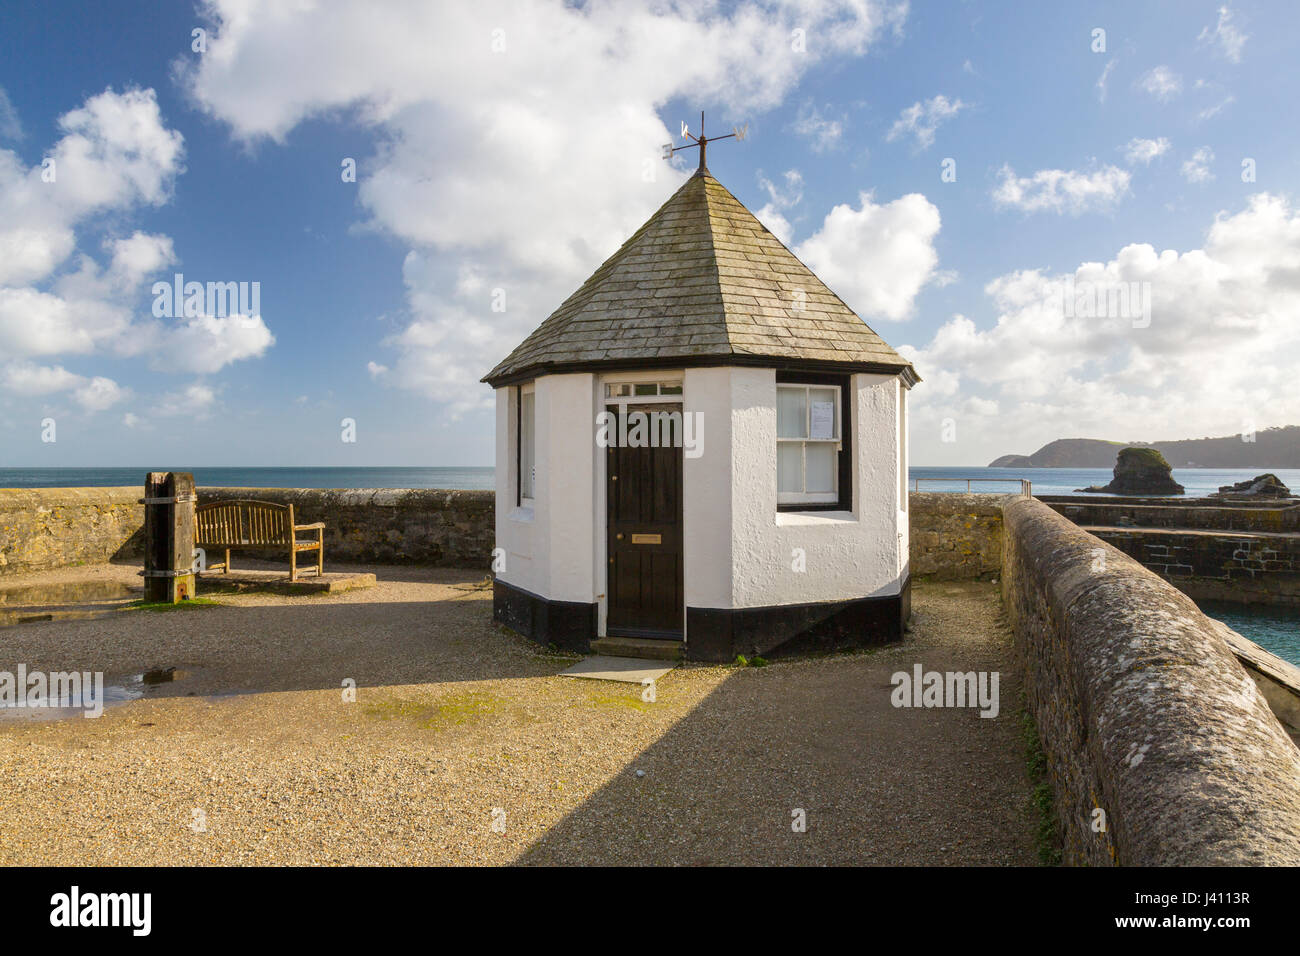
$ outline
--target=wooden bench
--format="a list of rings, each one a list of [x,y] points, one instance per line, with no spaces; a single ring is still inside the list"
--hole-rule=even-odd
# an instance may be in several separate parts
[[[195,508],[196,546],[203,548],[225,549],[225,563],[208,563],[206,570],[230,573],[230,552],[232,548],[271,550],[288,550],[290,555],[290,581],[298,580],[297,557],[299,552],[316,551],[316,575],[323,575],[323,522],[300,525],[294,524],[294,506],[254,500],[222,500],[200,504]],[[297,531],[317,531],[316,540],[298,541],[296,535]]]

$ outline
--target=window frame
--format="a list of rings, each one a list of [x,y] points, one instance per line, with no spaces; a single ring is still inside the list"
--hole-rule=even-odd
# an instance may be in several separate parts
[[[852,376],[819,373],[785,372],[777,370],[776,375],[776,387],[797,386],[808,388],[836,388],[839,398],[839,406],[837,418],[838,434],[835,469],[835,491],[831,493],[784,493],[780,491],[778,474],[777,512],[841,511],[851,512],[853,500],[852,478],[853,474],[853,424],[851,394]],[[813,443],[831,443],[830,439],[790,438],[777,437],[773,452],[775,457],[781,442]],[[806,414],[811,415],[810,403]]]
[[[515,391],[516,397],[516,453],[515,458],[516,502],[517,506],[532,505],[536,499],[536,395],[534,382],[518,385]],[[524,494],[524,398],[526,394],[532,397],[531,405],[532,409],[530,433],[531,444],[529,486],[529,494]]]
[[[682,401],[684,396],[684,382],[682,378],[659,379],[642,381],[611,378],[603,383],[605,401],[623,403],[662,399],[673,401]],[[653,389],[653,391],[637,391],[640,389]]]

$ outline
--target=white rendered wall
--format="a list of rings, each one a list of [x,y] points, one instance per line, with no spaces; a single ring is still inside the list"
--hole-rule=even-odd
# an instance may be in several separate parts
[[[505,465],[496,469],[496,546],[505,549],[506,569],[497,576],[505,582],[551,600],[593,603],[593,536],[595,484],[593,377],[590,373],[544,376],[535,380],[535,496],[531,506],[517,507],[515,389],[497,388],[497,461]]]
[[[594,445],[595,415],[604,408],[603,382],[682,379],[684,411],[699,414],[703,454],[683,459],[684,579],[686,606],[701,608],[733,608],[843,600],[897,594],[907,567],[907,520],[900,458],[905,440],[900,411],[906,393],[896,375],[853,375],[850,380],[855,466],[852,512],[777,512],[775,372],[769,368],[689,368],[683,373],[659,372],[543,376],[535,381],[536,447],[536,497],[532,507],[516,507],[516,413],[514,388],[497,388],[497,546],[507,551],[502,581],[549,599],[600,604],[600,633],[604,633],[606,581],[605,455]],[[792,569],[795,548],[803,549],[806,571]]]
[[[776,383],[774,370],[735,368],[730,370],[732,415],[732,536],[732,593],[731,608],[846,600],[900,593],[906,538],[900,538],[900,479],[899,382],[896,376],[860,374],[850,377],[854,460],[853,508],[851,512],[777,512]],[[796,549],[801,549],[806,570],[795,571]]]
[[[896,417],[898,429],[899,457],[898,487],[899,491],[897,500],[898,518],[898,557],[900,576],[905,579],[910,571],[910,531],[908,473],[910,458],[910,442],[908,428],[907,404],[909,391],[900,376],[897,380],[897,412]]]
[[[683,458],[683,505],[684,593],[686,607],[725,608],[731,606],[732,582],[731,538],[732,466],[731,446],[733,419],[731,408],[731,368],[700,368],[686,370],[684,377],[684,411],[697,413],[702,432],[702,454],[697,458]]]

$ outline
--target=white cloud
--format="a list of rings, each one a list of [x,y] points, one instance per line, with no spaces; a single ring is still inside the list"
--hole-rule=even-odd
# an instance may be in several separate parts
[[[274,344],[275,339],[259,315],[249,316],[236,314],[227,316],[199,316],[176,320],[174,324],[159,327],[160,338],[153,352],[153,366],[161,370],[175,370],[200,374],[214,373],[231,363],[245,359],[259,357]]]
[[[882,318],[901,320],[910,317],[915,298],[923,286],[935,279],[938,256],[933,243],[941,224],[939,210],[921,194],[909,194],[885,204],[875,204],[871,193],[861,193],[859,209],[847,204],[836,205],[827,215],[820,229],[792,251],[863,319]]]
[[[1218,19],[1213,29],[1206,25],[1198,36],[1199,43],[1215,45],[1221,54],[1232,63],[1240,63],[1244,45],[1248,37],[1239,30],[1232,21],[1232,14],[1227,6],[1221,6],[1218,10]]]
[[[149,350],[156,370],[187,373],[213,373],[231,362],[261,354],[275,341],[260,316],[219,319],[199,317],[166,324],[138,312],[141,284],[177,260],[172,238],[139,230],[101,241],[106,265],[77,250],[76,234],[95,217],[110,213],[113,226],[139,206],[158,206],[168,201],[183,160],[182,136],[164,125],[153,90],[132,89],[118,94],[109,88],[58,119],[62,137],[45,152],[54,165],[26,167],[14,152],[0,149],[0,354],[13,357],[3,384],[12,393],[32,395],[66,392],[87,411],[100,411],[119,403],[129,393],[108,377],[75,375],[59,365],[39,366],[22,360],[40,356],[109,354],[128,357]]]
[[[1109,77],[1117,62],[1117,58],[1111,57],[1107,62],[1098,78],[1096,85],[1098,92],[1098,97],[1100,102],[1104,103],[1107,95],[1107,85]]]
[[[0,386],[12,393],[26,397],[37,397],[70,392],[75,400],[86,410],[91,412],[104,410],[128,397],[130,393],[111,379],[100,377],[89,378],[70,372],[61,366],[42,366],[27,362],[13,362],[0,370]]]
[[[1138,81],[1138,86],[1161,102],[1166,102],[1170,100],[1181,92],[1183,83],[1181,76],[1173,72],[1169,67],[1162,65],[1154,68],[1142,76]]]
[[[184,416],[194,418],[204,418],[214,409],[217,399],[217,392],[213,387],[200,383],[196,383],[175,391],[166,393],[159,397],[151,410],[151,415],[167,417]]]
[[[1149,165],[1152,161],[1165,153],[1170,147],[1170,141],[1163,137],[1155,139],[1135,138],[1128,142],[1125,147],[1125,158],[1130,165],[1142,164]]]
[[[130,238],[106,240],[105,247],[111,254],[110,270],[116,281],[129,288],[134,288],[147,278],[176,261],[172,238],[162,235],[148,235],[137,230]]]
[[[97,376],[74,390],[74,398],[88,411],[98,411],[106,409],[124,399],[130,393],[109,378]]]
[[[1091,172],[1054,169],[1039,170],[1029,177],[1017,177],[1011,166],[1004,166],[999,173],[1001,178],[992,195],[996,204],[1020,209],[1027,212],[1047,211],[1077,215],[1085,212],[1102,210],[1114,206],[1129,189],[1131,173],[1112,165],[1107,165]]]
[[[1213,174],[1209,168],[1215,157],[1213,151],[1207,146],[1202,146],[1195,151],[1191,157],[1182,164],[1181,173],[1188,182],[1195,183],[1201,183],[1206,182],[1214,178]]]
[[[769,196],[769,201],[755,212],[755,216],[783,243],[789,246],[793,238],[793,227],[784,213],[801,203],[803,196],[803,176],[797,169],[790,169],[783,174],[784,186],[779,186],[763,174],[761,170],[757,174],[759,184]]]
[[[969,106],[959,99],[949,100],[945,95],[937,95],[926,101],[920,101],[903,110],[887,134],[887,141],[893,141],[900,137],[910,135],[914,136],[917,148],[921,150],[928,149],[934,142],[938,126],[957,115],[960,110]]]
[[[129,90],[120,94],[109,90],[87,99],[83,105],[58,119],[63,135],[44,155],[52,165],[27,167],[13,151],[0,149],[0,284],[13,285],[44,280],[75,250],[75,228],[89,216],[108,211],[126,211],[137,205],[159,205],[167,200],[174,178],[180,171],[183,152],[181,134],[164,127],[153,90]]]
[[[68,371],[61,366],[41,366],[26,362],[15,362],[5,367],[0,374],[0,381],[7,390],[16,394],[28,396],[40,396],[70,390],[85,382],[84,378]]]
[[[487,403],[488,393],[476,383],[638,227],[684,179],[685,171],[659,162],[660,144],[677,137],[656,114],[664,104],[682,99],[717,104],[708,128],[721,131],[781,103],[806,71],[828,58],[859,54],[900,26],[907,4],[862,0],[831,0],[791,7],[664,4],[651,0],[599,0],[583,5],[505,1],[469,4],[385,3],[382,17],[366,5],[248,5],[241,0],[211,0],[204,7],[212,26],[206,55],[185,59],[178,72],[197,104],[244,140],[283,140],[295,126],[315,116],[340,115],[374,133],[382,146],[362,167],[359,197],[370,227],[408,245],[403,271],[410,320],[384,343],[395,353],[383,380],[449,403],[454,411]],[[802,53],[792,49],[791,31],[798,26],[814,39]],[[493,288],[506,291],[507,311],[491,311]],[[284,49],[311,49],[311,58],[286,58]],[[478,290],[460,282],[466,275],[483,277]]]
[[[17,113],[5,89],[0,86],[0,140],[7,140],[14,141],[23,139],[25,135]]]
[[[923,348],[905,347],[924,381],[914,392],[913,436],[917,462],[983,465],[1000,453],[1027,453],[1057,437],[1170,439],[1237,432],[1252,418],[1260,428],[1300,420],[1300,393],[1293,388],[1294,369],[1300,362],[1300,281],[1300,214],[1281,197],[1259,193],[1237,214],[1220,213],[1209,228],[1203,248],[1180,253],[1137,243],[1123,248],[1106,262],[1085,262],[1066,275],[1030,270],[1001,275],[986,286],[998,319],[986,329],[964,316],[953,317]],[[1077,307],[1071,317],[1062,306],[1069,278],[1076,298],[1083,292],[1097,292],[1097,302],[1118,303],[1121,287],[1129,292],[1129,313],[1106,307],[1093,319]],[[944,417],[956,417],[960,442],[949,446],[938,439]],[[997,414],[981,414],[974,400],[999,402]],[[1145,289],[1149,304],[1149,325],[1135,307]]]
[[[1212,118],[1217,115],[1233,103],[1236,99],[1234,95],[1227,95],[1217,103],[1201,110],[1197,113],[1196,122],[1200,123]]]
[[[828,118],[817,108],[810,103],[806,103],[800,109],[792,128],[796,133],[809,139],[813,152],[822,153],[838,145],[843,133],[843,118],[838,119]]]

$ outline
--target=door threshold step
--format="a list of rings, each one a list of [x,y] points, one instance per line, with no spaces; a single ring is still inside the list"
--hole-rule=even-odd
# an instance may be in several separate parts
[[[617,657],[662,660],[679,660],[682,656],[683,645],[681,641],[612,637],[592,639],[591,646],[593,653]]]

